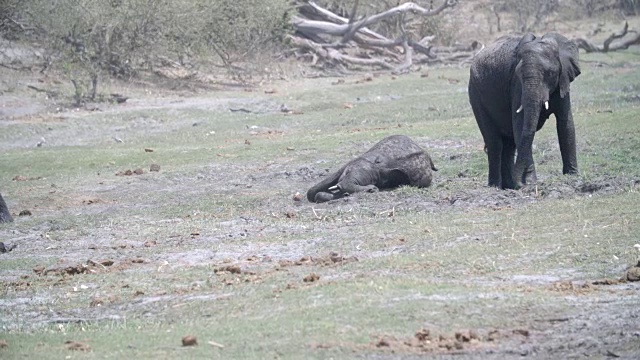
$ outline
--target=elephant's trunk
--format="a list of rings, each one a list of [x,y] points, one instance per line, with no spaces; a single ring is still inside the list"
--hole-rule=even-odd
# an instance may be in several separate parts
[[[541,98],[541,94],[540,87],[543,81],[537,75],[530,77],[526,77],[523,86],[521,111],[523,112],[523,120],[521,124],[518,128],[514,129],[516,133],[517,156],[513,172],[513,178],[517,187],[521,187],[525,179],[529,166],[533,164],[532,153],[532,148],[534,136],[537,129],[543,102],[548,100]]]
[[[337,171],[326,177],[320,182],[309,189],[307,193],[307,197],[308,201],[312,202],[316,202],[316,194],[324,192],[331,193],[330,187],[331,188],[337,185],[339,180],[349,163]]]

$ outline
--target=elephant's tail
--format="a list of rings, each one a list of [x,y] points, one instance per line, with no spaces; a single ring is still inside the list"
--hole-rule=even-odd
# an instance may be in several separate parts
[[[435,166],[432,159],[428,154],[427,156],[429,160],[430,166],[433,171],[438,171],[438,170]]]
[[[315,202],[315,197],[317,193],[322,192],[330,192],[329,188],[335,186],[338,182],[345,169],[348,164],[345,165],[339,170],[335,172],[328,176],[318,183],[309,189],[307,193],[307,199],[311,202]]]

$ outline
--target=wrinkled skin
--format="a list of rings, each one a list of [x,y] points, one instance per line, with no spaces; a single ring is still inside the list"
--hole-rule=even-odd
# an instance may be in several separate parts
[[[573,42],[556,33],[549,33],[538,39],[532,33],[521,36],[506,36],[499,39],[476,56],[471,67],[469,86],[469,99],[478,125],[484,139],[489,165],[488,185],[502,188],[519,188],[528,183],[534,183],[536,179],[532,150],[534,135],[544,124],[551,114],[555,114],[564,174],[578,174],[576,144],[570,97],[570,84],[580,73],[578,62],[578,48]]]
[[[403,185],[407,185],[419,187],[429,187],[432,180],[432,170],[437,171],[429,155],[419,146],[408,137],[403,135],[394,135],[385,138],[376,144],[364,154],[348,163],[339,170],[312,187],[307,193],[307,199],[312,202],[324,202],[340,198],[358,192],[375,192],[382,189],[391,189]]]
[[[13,219],[1,194],[0,195],[0,223],[9,222],[13,221]]]

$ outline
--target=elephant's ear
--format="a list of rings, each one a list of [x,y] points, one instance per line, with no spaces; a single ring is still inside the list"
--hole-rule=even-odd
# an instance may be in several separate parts
[[[570,92],[570,84],[581,72],[579,65],[579,52],[576,43],[557,33],[548,33],[542,38],[551,37],[558,43],[559,54],[559,58],[561,66],[559,80],[560,96],[563,98]]]

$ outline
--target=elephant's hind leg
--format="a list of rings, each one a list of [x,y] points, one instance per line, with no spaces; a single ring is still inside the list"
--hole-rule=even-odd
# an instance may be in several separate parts
[[[502,180],[502,161],[503,143],[500,135],[493,138],[485,141],[487,152],[489,166],[488,185],[496,187],[501,188],[503,187]]]
[[[471,83],[469,89],[469,95],[470,101],[475,118],[484,140],[489,166],[488,185],[502,188],[502,183],[501,166],[503,143],[499,130],[496,128],[494,119],[489,114],[487,110],[482,103],[480,93]]]

